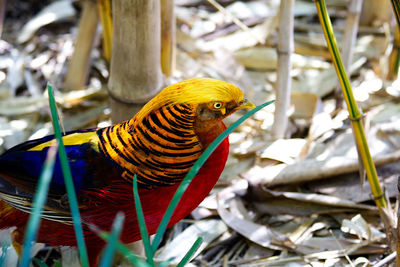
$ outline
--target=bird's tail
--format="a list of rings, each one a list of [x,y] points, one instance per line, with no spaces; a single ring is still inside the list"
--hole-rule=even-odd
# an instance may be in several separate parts
[[[0,200],[0,218],[4,218],[10,216],[14,208],[7,203],[2,200]]]
[[[24,226],[29,218],[29,214],[21,211],[13,207],[9,204],[3,200],[0,199],[0,229],[4,229],[9,228],[15,226],[20,227]]]

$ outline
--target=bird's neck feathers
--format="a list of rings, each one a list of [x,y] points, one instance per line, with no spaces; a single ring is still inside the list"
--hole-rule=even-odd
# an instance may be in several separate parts
[[[207,147],[227,128],[221,120],[214,120],[205,122],[203,121],[195,120],[194,126],[194,130],[202,145],[204,150]]]
[[[201,103],[208,103],[214,101],[228,102],[233,100],[240,102],[243,98],[243,93],[238,87],[223,81],[206,78],[195,78],[187,80],[168,86],[164,89],[144,106],[135,117],[136,120],[140,122],[142,120],[153,111],[160,109],[160,108],[175,105],[188,104],[196,106]]]

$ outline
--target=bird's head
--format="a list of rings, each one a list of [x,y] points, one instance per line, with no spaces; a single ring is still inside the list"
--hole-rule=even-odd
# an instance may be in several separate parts
[[[221,120],[239,109],[254,108],[255,106],[245,98],[242,92],[238,87],[223,81],[206,78],[193,78],[169,86],[165,88],[155,97],[145,105],[136,117],[140,121],[151,112],[164,106],[180,104],[188,104],[196,108],[196,118],[198,121],[207,122]]]

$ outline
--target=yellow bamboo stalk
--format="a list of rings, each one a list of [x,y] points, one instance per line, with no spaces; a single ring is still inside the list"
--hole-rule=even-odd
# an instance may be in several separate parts
[[[343,41],[341,53],[345,69],[348,71],[352,62],[353,56],[353,49],[355,46],[357,35],[359,23],[359,19],[361,11],[363,0],[351,0],[348,5],[346,24],[344,31]],[[336,108],[338,109],[343,107],[344,101],[343,96],[340,85],[338,85],[335,91],[336,103]]]
[[[108,63],[110,62],[112,45],[112,32],[113,34],[112,27],[111,7],[110,2],[112,0],[98,0],[97,3],[99,11],[100,19],[102,26],[103,48],[103,55],[106,60]]]
[[[393,11],[397,22],[397,26],[395,31],[394,42],[394,47],[389,59],[389,67],[394,67],[391,69],[389,69],[389,76],[392,72],[394,76],[388,78],[394,78],[398,76],[399,64],[400,59],[399,57],[400,35],[400,0],[391,0]],[[397,221],[396,242],[396,267],[400,267],[400,206],[397,211]],[[400,193],[400,179],[398,179],[398,190]],[[398,201],[400,198],[400,194],[398,194]]]
[[[174,0],[161,0],[161,67],[162,71],[166,77],[171,77],[175,68],[176,40],[176,23],[174,11]]]
[[[362,119],[362,114],[359,110],[352,92],[351,85],[342,62],[330,19],[326,7],[325,0],[316,0],[315,3],[316,3],[319,19],[321,23],[330,53],[331,53],[334,65],[341,85],[343,94],[347,105],[352,126],[357,146],[360,152],[361,159],[366,171],[368,180],[370,184],[372,193],[377,206],[380,208],[387,208],[387,203],[380,186],[375,166],[372,159],[368,146],[361,119]]]
[[[396,27],[393,40],[393,45],[391,53],[389,57],[389,68],[387,76],[387,80],[389,80],[393,81],[397,79],[398,75],[400,58],[399,57],[400,51],[399,53],[400,47],[400,34],[399,29],[400,28]]]

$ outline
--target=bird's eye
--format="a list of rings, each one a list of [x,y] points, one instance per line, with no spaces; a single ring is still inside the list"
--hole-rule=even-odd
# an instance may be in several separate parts
[[[222,103],[220,102],[215,102],[213,105],[214,108],[216,109],[220,109],[222,107]]]

